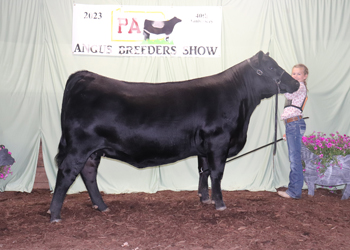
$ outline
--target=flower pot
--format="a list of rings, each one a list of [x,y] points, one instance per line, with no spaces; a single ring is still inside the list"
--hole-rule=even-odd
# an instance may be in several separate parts
[[[315,185],[328,186],[336,186],[345,184],[346,185],[343,192],[342,200],[348,199],[350,195],[350,179],[350,155],[342,156],[336,156],[339,164],[342,167],[336,166],[328,166],[326,171],[322,175],[318,171],[318,165],[314,163],[319,159],[319,156],[314,154],[302,143],[301,153],[301,157],[305,164],[304,179],[308,187],[308,194],[312,196],[314,195]]]
[[[0,145],[0,179],[6,179],[6,177],[10,174],[12,164],[15,162],[14,158],[12,158],[11,153],[7,151],[9,150],[3,145]]]

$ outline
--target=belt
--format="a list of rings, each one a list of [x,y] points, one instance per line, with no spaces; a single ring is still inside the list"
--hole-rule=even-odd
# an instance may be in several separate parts
[[[303,118],[302,116],[298,116],[290,118],[289,118],[285,120],[285,123],[288,123],[299,120]]]

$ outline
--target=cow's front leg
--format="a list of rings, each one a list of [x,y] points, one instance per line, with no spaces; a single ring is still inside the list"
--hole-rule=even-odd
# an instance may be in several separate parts
[[[150,36],[150,32],[149,34],[148,31],[143,30],[145,31],[143,31],[144,41],[149,40]]]
[[[93,204],[93,208],[97,209],[100,211],[105,212],[109,211],[109,210],[107,206],[104,202],[98,188],[97,183],[96,177],[97,175],[97,170],[100,162],[101,156],[97,153],[99,152],[96,152],[91,155],[90,156],[86,162],[84,167],[80,174],[81,174],[82,178],[90,196],[91,200]]]
[[[64,199],[69,188],[72,184],[81,170],[82,166],[82,164],[78,164],[73,167],[67,166],[66,162],[75,162],[75,159],[70,159],[69,161],[67,156],[58,170],[55,189],[54,193],[48,213],[50,213],[51,217],[50,221],[53,222],[57,222],[61,221],[61,219],[60,214]]]
[[[198,157],[198,163],[199,177],[198,196],[200,197],[200,201],[203,203],[207,204],[211,204],[213,203],[209,196],[208,183],[208,178],[210,174],[207,158],[199,156]]]
[[[212,191],[212,195],[211,197],[215,204],[217,210],[225,210],[226,206],[223,200],[221,188],[221,182],[223,175],[225,165],[226,157],[221,153],[213,153],[208,156],[208,161],[210,168],[210,174]]]

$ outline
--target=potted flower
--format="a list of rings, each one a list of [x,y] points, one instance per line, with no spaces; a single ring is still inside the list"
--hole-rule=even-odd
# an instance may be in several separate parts
[[[346,135],[342,135],[337,132],[334,134],[330,134],[330,137],[326,137],[326,134],[320,132],[316,133],[307,136],[302,137],[302,148],[301,153],[304,169],[304,179],[309,189],[308,194],[312,196],[314,195],[315,184],[323,186],[336,186],[345,184],[347,185],[343,191],[342,199],[347,199],[350,195],[350,185],[350,137]]]
[[[15,161],[12,157],[11,154],[11,152],[8,152],[8,148],[7,150],[4,145],[0,145],[0,179],[6,179],[6,176],[7,178],[9,174],[12,174],[11,169],[11,167]]]

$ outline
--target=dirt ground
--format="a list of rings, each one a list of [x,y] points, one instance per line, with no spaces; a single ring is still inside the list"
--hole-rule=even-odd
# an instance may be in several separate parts
[[[216,211],[213,205],[205,205],[200,203],[195,191],[162,191],[154,194],[140,193],[109,195],[104,194],[104,200],[111,210],[109,213],[102,213],[91,208],[91,202],[87,193],[68,195],[62,209],[62,223],[50,223],[47,212],[52,196],[49,190],[36,189],[32,193],[10,192],[0,193],[0,249],[132,249],[136,250],[151,249],[189,249],[193,250],[210,249],[350,249],[350,200],[341,201],[341,191],[333,193],[325,189],[317,189],[314,197],[309,197],[305,189],[301,200],[284,199],[271,192],[228,191],[223,192],[225,202],[228,208],[224,211]]]

